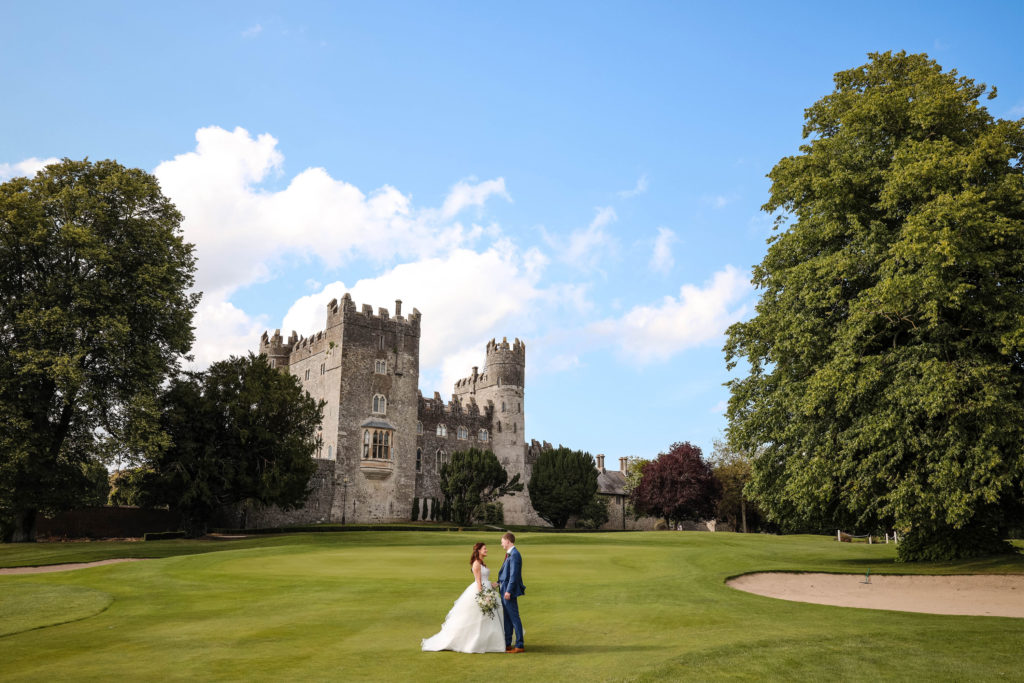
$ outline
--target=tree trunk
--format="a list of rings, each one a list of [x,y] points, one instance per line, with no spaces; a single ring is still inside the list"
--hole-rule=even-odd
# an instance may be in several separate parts
[[[21,543],[32,542],[36,542],[36,525],[37,509],[31,509],[23,511],[15,517],[14,522],[3,542]]]
[[[741,508],[742,530],[743,533],[748,533],[747,520],[746,515],[745,500],[741,497]]]

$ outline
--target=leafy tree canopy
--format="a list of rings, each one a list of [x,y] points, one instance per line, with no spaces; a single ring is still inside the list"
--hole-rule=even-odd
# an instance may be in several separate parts
[[[720,485],[722,494],[718,504],[716,516],[732,525],[738,531],[746,532],[751,528],[758,528],[760,517],[757,507],[749,501],[744,489],[751,479],[753,456],[738,451],[730,447],[728,443],[722,439],[716,439],[713,443],[713,451],[709,463],[716,478]]]
[[[170,447],[149,461],[141,476],[147,502],[157,505],[165,504],[181,514],[184,528],[194,535],[204,532],[211,517],[221,507],[245,501],[288,508],[303,504],[309,493],[309,481],[316,469],[315,454],[319,441],[317,430],[321,423],[323,402],[317,402],[303,390],[297,377],[270,367],[264,356],[248,355],[214,363],[205,373],[185,373],[174,379],[163,396],[162,426],[171,439]]]
[[[576,451],[560,446],[556,449],[541,451],[533,467],[528,489],[532,505],[539,516],[556,528],[565,528],[570,517],[582,514],[592,502],[597,491],[597,471],[594,459],[588,452]]]
[[[463,525],[468,525],[476,518],[488,516],[493,519],[495,508],[485,510],[486,505],[495,501],[500,497],[524,489],[518,473],[510,481],[506,472],[493,452],[472,448],[467,451],[459,451],[452,453],[450,461],[441,467],[441,490],[445,497],[451,521]]]
[[[36,511],[52,513],[81,503],[90,490],[88,473],[116,447],[134,455],[163,445],[156,424],[155,397],[161,383],[176,367],[179,356],[189,351],[193,338],[191,323],[199,295],[188,293],[196,266],[192,246],[182,241],[181,215],[162,193],[154,176],[107,161],[94,162],[65,160],[42,169],[34,178],[18,177],[0,185],[0,374],[0,533],[4,540],[34,540]]]
[[[979,101],[988,87],[941,67],[925,55],[871,54],[868,64],[835,75],[835,90],[807,109],[800,154],[782,159],[769,174],[773,186],[764,210],[777,213],[778,232],[752,278],[761,293],[754,318],[731,327],[725,350],[730,369],[744,359],[750,373],[731,382],[729,440],[740,451],[765,450],[754,462],[750,491],[771,519],[784,525],[874,531],[892,527],[906,534],[898,552],[901,560],[965,556],[1000,549],[1000,527],[1021,516],[1024,433],[1024,121],[995,120]]]
[[[642,468],[642,474],[639,484],[629,495],[636,515],[663,518],[668,526],[675,522],[714,518],[720,493],[720,486],[708,464],[703,460],[701,449],[687,442],[679,442],[671,445],[669,452],[660,454],[656,460],[646,463]]]

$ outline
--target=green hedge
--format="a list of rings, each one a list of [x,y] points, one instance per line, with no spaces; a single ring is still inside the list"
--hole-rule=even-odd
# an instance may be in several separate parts
[[[271,527],[256,529],[229,529],[221,528],[213,529],[214,533],[230,535],[284,534],[291,533],[322,532],[377,531],[468,531],[491,532],[509,530],[519,533],[533,532],[548,533],[602,533],[631,532],[627,530],[616,529],[604,530],[582,529],[557,529],[548,527],[508,526],[502,529],[497,529],[487,526],[466,526],[462,527],[450,526],[402,525],[383,525],[302,525],[283,527]]]
[[[144,534],[144,541],[163,540],[186,538],[186,531],[166,531],[164,532],[148,532]]]

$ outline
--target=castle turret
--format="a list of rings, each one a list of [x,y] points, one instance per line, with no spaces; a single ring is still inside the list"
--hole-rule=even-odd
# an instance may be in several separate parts
[[[298,337],[297,333],[293,331],[286,343],[283,339],[280,329],[276,329],[273,336],[269,336],[266,330],[262,335],[259,347],[259,353],[267,356],[270,366],[279,369],[287,369],[289,365],[290,354],[298,341]]]
[[[464,405],[474,400],[491,415],[490,447],[510,477],[519,474],[522,482],[530,481],[531,465],[527,460],[528,449],[525,438],[524,397],[526,344],[517,338],[511,344],[504,337],[500,343],[492,339],[486,346],[486,360],[482,372],[474,367],[471,375],[456,382],[453,391],[453,398],[459,398]],[[534,513],[525,492],[502,498],[507,522],[523,524],[541,523]]]

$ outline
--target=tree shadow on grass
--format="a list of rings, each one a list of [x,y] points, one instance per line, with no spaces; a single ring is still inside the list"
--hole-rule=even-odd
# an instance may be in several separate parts
[[[612,645],[590,644],[541,644],[535,645],[527,642],[525,654],[530,655],[557,655],[561,656],[584,655],[589,656],[604,653],[631,653],[663,650],[667,648],[650,645]]]

